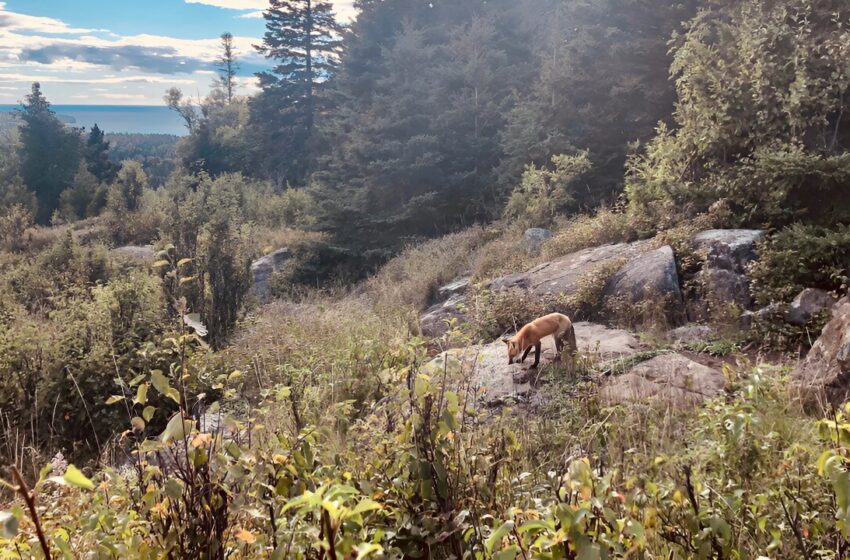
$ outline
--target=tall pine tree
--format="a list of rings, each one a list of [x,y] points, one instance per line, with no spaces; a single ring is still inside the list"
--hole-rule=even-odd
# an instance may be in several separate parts
[[[311,156],[310,150],[316,116],[328,108],[328,99],[321,90],[334,71],[341,48],[341,29],[335,18],[331,2],[311,0],[270,0],[270,7],[264,12],[266,31],[262,44],[256,47],[259,52],[277,63],[270,71],[257,74],[263,91],[252,103],[252,124],[259,137],[254,158],[262,173],[279,183],[303,184],[310,166]]]
[[[41,91],[40,84],[36,82],[32,86],[31,93],[26,96],[19,113],[22,121],[20,128],[20,146],[21,176],[27,188],[35,194],[38,205],[36,220],[42,224],[47,224],[58,207],[61,193],[72,184],[82,156],[82,145],[79,129],[67,127],[58,119]]]
[[[223,100],[226,104],[232,103],[235,95],[236,87],[236,76],[239,68],[233,44],[233,34],[226,32],[221,35],[221,53],[215,64],[219,74],[213,85],[214,92],[219,92]]]
[[[109,155],[110,143],[105,140],[105,136],[102,130],[95,124],[90,131],[89,135],[86,142],[85,155],[86,166],[89,172],[93,175],[101,182],[110,183],[114,181],[120,168],[120,164],[110,160]]]
[[[506,189],[516,186],[527,163],[548,166],[553,155],[588,149],[595,169],[588,176],[584,192],[576,198],[576,206],[591,207],[615,197],[623,188],[624,166],[630,143],[651,138],[657,123],[672,115],[675,93],[669,74],[670,63],[669,44],[674,35],[705,0],[681,0],[673,3],[655,0],[560,0],[547,9],[548,23],[541,34],[544,39],[539,46],[540,76],[531,94],[519,102],[501,139],[506,155],[498,168],[499,182]]]

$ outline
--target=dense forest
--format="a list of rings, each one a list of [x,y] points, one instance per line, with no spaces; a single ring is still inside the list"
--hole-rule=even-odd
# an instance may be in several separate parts
[[[0,460],[12,470],[0,474],[0,558],[634,558],[843,558],[850,554],[850,410],[847,406],[850,250],[850,6],[842,0],[356,0],[357,18],[341,24],[328,1],[270,0],[255,48],[268,63],[252,96],[239,89],[240,54],[230,33],[222,33],[210,93],[198,101],[174,86],[162,98],[187,127],[185,137],[104,133],[71,127],[57,117],[38,82],[24,96],[16,118],[0,127]],[[581,343],[575,362],[549,362],[532,376],[508,373],[510,399],[485,400],[492,377],[479,373],[495,345],[503,369],[502,336],[552,310],[570,315]],[[609,399],[618,378],[640,388],[663,386],[659,371],[640,371],[673,356],[710,377],[716,388],[668,380],[682,396],[672,405]],[[613,294],[646,255],[667,256],[670,293]],[[814,397],[795,384],[807,359],[834,375]],[[539,271],[562,266],[564,274],[541,277],[552,285],[575,273],[579,279],[558,293],[540,291]],[[630,353],[610,360],[599,347],[626,337]],[[437,331],[425,327],[431,312],[442,313]],[[675,327],[698,333],[685,341]]]

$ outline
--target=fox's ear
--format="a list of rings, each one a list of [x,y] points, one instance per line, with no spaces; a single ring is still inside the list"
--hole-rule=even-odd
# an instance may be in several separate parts
[[[501,340],[507,345],[510,345],[510,339],[506,338],[502,338]]]

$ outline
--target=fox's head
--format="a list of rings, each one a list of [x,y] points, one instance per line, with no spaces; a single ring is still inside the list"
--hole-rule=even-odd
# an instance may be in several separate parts
[[[507,346],[508,358],[508,364],[512,364],[521,351],[518,341],[513,338],[508,339],[502,339]]]

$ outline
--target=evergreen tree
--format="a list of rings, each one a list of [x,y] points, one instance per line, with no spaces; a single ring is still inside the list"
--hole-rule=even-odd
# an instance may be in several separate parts
[[[47,224],[58,207],[61,193],[73,183],[82,154],[82,143],[79,130],[65,126],[56,116],[40,89],[40,84],[36,82],[22,104],[20,115],[22,122],[20,129],[20,148],[21,176],[28,189],[35,194],[38,205],[36,221],[42,224]]]
[[[371,255],[380,260],[413,238],[434,235],[489,218],[501,211],[502,202],[493,190],[492,171],[502,156],[499,135],[516,96],[536,75],[528,40],[533,31],[516,25],[528,3],[510,1],[425,3],[413,0],[360,3],[361,13],[346,35],[346,47],[337,76],[330,85],[339,105],[321,122],[322,136],[330,144],[326,155],[321,158],[312,184],[320,215],[317,222],[333,233],[337,244],[349,256]]]
[[[97,178],[100,182],[111,183],[117,175],[120,165],[110,160],[109,155],[110,143],[105,140],[105,135],[96,123],[92,128],[86,141],[85,154],[86,165],[89,172]]]
[[[236,89],[236,83],[235,79],[239,68],[233,45],[233,37],[231,33],[227,32],[221,35],[221,53],[215,64],[220,76],[214,83],[214,91],[219,93],[227,105],[233,102]]]
[[[254,142],[260,147],[254,155],[259,168],[268,176],[280,183],[300,184],[304,182],[311,158],[310,145],[316,116],[329,107],[328,99],[321,91],[321,87],[334,73],[341,46],[341,28],[335,19],[331,3],[311,0],[271,0],[269,9],[264,12],[266,31],[262,44],[256,47],[259,52],[277,62],[270,71],[257,74],[262,91],[252,104],[252,124],[258,135]]]
[[[670,63],[669,41],[704,1],[660,2],[656,0],[559,0],[547,10],[548,21],[538,45],[540,74],[535,88],[512,112],[501,141],[507,157],[498,165],[499,184],[507,190],[516,185],[526,164],[549,165],[553,155],[588,150],[595,169],[588,175],[585,193],[576,193],[575,207],[591,207],[613,198],[622,190],[625,160],[631,143],[650,139],[657,123],[670,117],[675,99],[675,89],[669,78]]]

